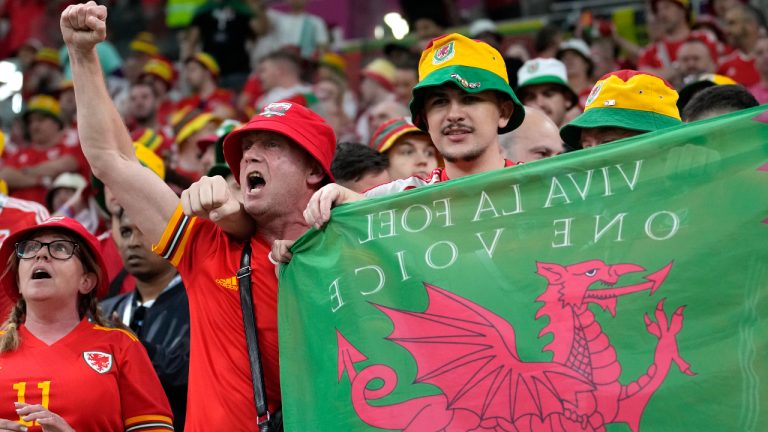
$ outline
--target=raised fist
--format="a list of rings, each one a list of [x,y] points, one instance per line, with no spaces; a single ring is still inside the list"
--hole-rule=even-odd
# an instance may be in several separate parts
[[[87,3],[68,6],[61,15],[60,25],[64,41],[70,49],[74,49],[80,51],[88,51],[93,49],[96,44],[105,40],[106,36],[106,24],[107,10],[105,6],[99,6],[93,0]]]
[[[239,200],[232,194],[226,181],[220,176],[209,177],[204,176],[181,193],[181,202],[183,210],[186,215],[202,217],[217,222],[222,219],[237,213],[240,211],[241,207]]]

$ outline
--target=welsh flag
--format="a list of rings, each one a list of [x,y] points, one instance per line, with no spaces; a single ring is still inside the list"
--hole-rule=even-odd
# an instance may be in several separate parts
[[[284,418],[289,431],[358,431],[379,430],[436,431],[768,431],[768,105],[747,111],[553,158],[337,208],[325,229],[309,232],[295,243],[293,261],[281,270],[279,321]]]

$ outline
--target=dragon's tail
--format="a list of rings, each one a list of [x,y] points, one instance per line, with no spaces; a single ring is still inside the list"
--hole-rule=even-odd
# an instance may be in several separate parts
[[[396,387],[398,380],[396,372],[390,366],[375,364],[365,368],[359,372],[353,380],[351,392],[353,405],[358,416],[366,423],[371,426],[383,429],[390,429],[408,431],[442,431],[452,420],[454,415],[453,410],[448,409],[446,397],[442,394],[417,398],[389,405],[372,406],[368,401],[381,399],[390,395]],[[374,390],[367,387],[377,379],[384,383]]]

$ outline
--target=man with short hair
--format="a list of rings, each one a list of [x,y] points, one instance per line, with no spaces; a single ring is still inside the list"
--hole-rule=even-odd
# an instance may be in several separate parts
[[[168,399],[174,416],[174,430],[183,430],[186,411],[189,364],[190,321],[188,300],[182,280],[175,268],[161,257],[155,254],[139,228],[125,213],[124,209],[119,206],[111,209],[112,224],[111,235],[118,249],[125,271],[136,279],[136,290],[115,297],[111,297],[100,304],[104,315],[130,328],[144,345]]]
[[[515,130],[523,121],[526,112],[509,84],[503,58],[495,49],[483,42],[475,41],[454,33],[433,40],[421,55],[419,74],[422,78],[415,88],[410,106],[414,124],[422,130],[427,131],[444,160],[445,166],[434,170],[427,179],[412,177],[378,186],[360,195],[334,184],[325,186],[313,195],[304,213],[307,222],[318,228],[329,220],[331,206],[366,198],[381,196],[415,188],[428,186],[458,178],[514,165],[511,161],[504,159],[499,142],[499,134]],[[277,241],[273,246],[273,257],[285,261],[290,259],[289,248],[292,242]]]
[[[560,136],[570,150],[592,147],[625,138],[682,124],[676,103],[679,95],[666,80],[652,74],[629,70],[621,70],[604,75],[594,86],[589,96],[584,112],[560,129]]]
[[[558,127],[562,126],[566,121],[566,114],[573,108],[578,106],[578,95],[568,86],[566,67],[561,61],[554,59],[537,58],[532,60],[526,61],[518,71],[518,83],[517,92],[522,103],[526,106],[537,108],[545,112]]]
[[[376,104],[369,109],[368,120],[368,129],[372,135],[383,123],[397,118],[401,118],[406,116],[410,116],[410,112],[407,105],[393,99],[387,99]]]
[[[158,130],[160,125],[157,117],[158,99],[154,89],[149,83],[138,82],[130,86],[127,108],[127,124],[135,126],[132,128],[148,128]]]
[[[264,57],[260,62],[256,71],[259,77],[264,93],[256,102],[254,107],[257,113],[265,106],[279,100],[293,100],[307,106],[306,95],[312,93],[312,88],[301,81],[301,69],[299,57],[288,51],[276,51]]]
[[[362,193],[371,188],[392,181],[388,171],[389,163],[386,155],[360,143],[342,142],[337,145],[336,153],[331,165],[331,169],[337,184],[358,193]]]
[[[749,88],[750,92],[753,94],[760,104],[768,103],[768,36],[763,36],[757,41],[754,52],[755,62],[755,67],[760,77],[760,81]]]
[[[106,36],[106,8],[92,2],[69,6],[61,16],[61,28],[70,56],[78,101],[82,102],[78,115],[82,144],[95,175],[105,183],[157,252],[176,266],[185,283],[189,299],[191,323],[191,342],[188,409],[185,429],[189,432],[204,431],[223,427],[231,431],[252,431],[265,426],[281,405],[279,377],[277,331],[277,280],[274,266],[267,257],[274,239],[295,239],[309,228],[301,213],[312,194],[324,184],[334,180],[329,170],[336,142],[333,131],[320,117],[302,106],[288,102],[271,104],[242,127],[226,136],[223,152],[227,163],[242,187],[242,205],[230,192],[221,176],[197,185],[198,190],[185,192],[180,200],[164,182],[137,162],[128,136],[105,88],[95,48]],[[237,276],[245,246],[210,221],[190,214],[198,214],[236,228],[241,222],[239,211],[242,207],[259,229],[246,243],[252,249],[249,263],[262,375],[270,414],[257,418]],[[224,196],[222,201],[211,201],[213,196]]]
[[[408,104],[411,98],[411,93],[413,89],[418,82],[418,58],[412,59],[410,57],[406,57],[406,59],[400,62],[395,64],[395,71],[393,79],[393,85],[396,101],[406,106]]]
[[[751,93],[741,85],[717,85],[702,90],[692,97],[683,110],[682,119],[686,123],[709,118],[760,105]]]
[[[185,60],[184,77],[187,86],[191,94],[177,103],[176,110],[190,108],[213,112],[224,119],[234,115],[234,96],[231,91],[218,87],[217,83],[220,72],[218,64],[212,56],[203,52],[197,52]]]
[[[761,80],[755,66],[755,60],[753,52],[761,35],[761,26],[764,20],[761,12],[750,5],[739,3],[727,11],[725,15],[725,32],[729,42],[735,50],[723,59],[717,73],[729,76],[741,84],[748,87],[756,84]]]
[[[686,83],[686,79],[690,79],[689,77],[707,73],[714,73],[717,66],[716,59],[712,58],[713,53],[708,45],[698,39],[689,39],[680,46],[678,51],[677,64],[679,75],[679,82],[675,83],[677,88],[682,88]]]
[[[710,45],[714,46],[715,42],[705,33],[697,31],[691,31],[689,21],[691,13],[690,0],[651,0],[651,6],[657,23],[660,27],[661,40],[652,43],[642,51],[638,60],[638,70],[652,73],[668,80],[678,80],[678,73],[673,64],[677,59],[679,47],[689,38],[697,38]]]
[[[504,158],[518,162],[528,162],[558,155],[564,152],[563,142],[559,134],[559,129],[543,111],[532,107],[525,107],[525,118],[521,126],[511,132],[499,136]]]

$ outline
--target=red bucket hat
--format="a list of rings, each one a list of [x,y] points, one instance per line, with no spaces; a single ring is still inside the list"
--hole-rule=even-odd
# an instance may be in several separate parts
[[[99,283],[96,287],[96,295],[100,298],[107,294],[109,284],[106,266],[102,256],[99,242],[95,236],[86,230],[84,226],[77,221],[67,217],[52,217],[39,224],[25,228],[14,233],[5,240],[0,248],[0,263],[5,266],[11,255],[15,253],[16,243],[37,231],[52,229],[63,231],[73,234],[85,242],[81,246],[89,248],[94,257],[101,271]],[[18,300],[20,296],[15,273],[8,272],[4,274],[0,280],[0,290],[14,302]]]
[[[238,183],[240,182],[240,162],[242,158],[241,140],[244,135],[253,131],[269,131],[277,133],[289,138],[309,153],[322,167],[329,180],[334,181],[330,168],[336,145],[336,138],[333,130],[322,117],[305,107],[288,101],[279,101],[267,105],[262,112],[252,117],[249,122],[228,134],[224,142],[223,149],[224,157]]]

